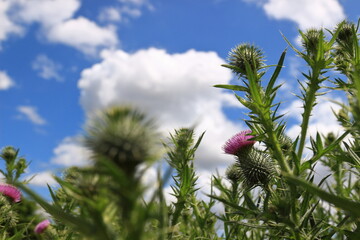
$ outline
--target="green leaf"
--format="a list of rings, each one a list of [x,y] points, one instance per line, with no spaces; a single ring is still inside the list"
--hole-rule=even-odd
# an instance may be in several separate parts
[[[250,214],[251,215],[255,215],[259,212],[253,210],[242,207],[235,204],[227,200],[215,195],[206,195],[209,196],[211,198],[221,202],[225,205],[231,207],[235,210],[236,210],[240,213],[246,215]]]
[[[255,204],[247,192],[243,194],[244,198],[244,199],[248,207],[252,210],[258,210],[257,206]]]
[[[230,90],[239,91],[243,91],[247,92],[248,90],[248,88],[242,86],[236,85],[229,85],[217,84],[219,85],[214,85],[213,87],[226,89]]]
[[[256,75],[253,71],[250,64],[246,61],[245,60],[246,75],[249,81],[249,86],[251,97],[257,104],[262,104],[261,96],[260,93],[260,87],[258,83],[258,79]]]
[[[272,76],[271,77],[266,89],[266,96],[269,96],[272,91],[274,85],[276,81],[283,66],[283,64],[287,50],[288,49],[285,49],[282,54],[279,60],[276,68]]]
[[[283,173],[283,176],[290,182],[296,185],[302,186],[304,188],[308,191],[316,195],[323,200],[333,204],[337,207],[347,211],[352,215],[357,216],[355,217],[360,217],[360,203],[341,197],[335,195],[327,192],[321,189],[313,184],[311,184],[304,180],[286,173]]]
[[[75,230],[75,231],[80,232],[89,236],[93,236],[97,228],[96,226],[92,226],[92,224],[82,218],[76,217],[67,213],[66,213],[57,207],[50,204],[37,194],[22,184],[16,184],[16,185],[32,198],[42,207],[50,214],[55,218],[67,224]]]
[[[309,162],[310,165],[335,148],[339,146],[340,142],[351,132],[348,130],[347,130],[338,138],[334,141],[327,147],[323,149],[322,148],[322,144],[321,140],[316,140],[321,142],[321,150],[319,150],[310,160],[306,161]],[[302,164],[307,164],[306,162]],[[303,169],[303,166],[302,167]]]

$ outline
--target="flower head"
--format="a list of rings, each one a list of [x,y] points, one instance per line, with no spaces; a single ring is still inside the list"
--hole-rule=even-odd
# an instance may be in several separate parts
[[[229,52],[228,58],[229,66],[223,65],[226,67],[230,67],[233,71],[233,72],[237,74],[241,77],[246,77],[247,73],[246,66],[246,64],[249,64],[252,70],[256,72],[260,70],[263,67],[264,63],[264,56],[262,50],[255,46],[247,43],[243,43],[238,45]]]
[[[0,183],[0,193],[9,197],[14,201],[12,202],[20,202],[21,200],[21,193],[17,188],[13,186],[8,184]]]
[[[255,141],[249,140],[250,139],[254,137],[248,134],[252,133],[251,132],[251,130],[248,130],[240,132],[228,140],[223,147],[224,152],[228,154],[237,155],[247,150],[255,144]]]
[[[145,161],[150,161],[157,158],[157,143],[158,135],[153,121],[140,112],[129,107],[114,106],[104,110],[93,116],[86,127],[86,132],[84,139],[85,146],[87,146],[91,151],[95,160],[106,158],[111,160],[127,173],[132,174],[137,166]]]
[[[38,234],[39,234],[43,233],[50,224],[50,220],[46,219],[47,220],[44,220],[37,224],[34,230],[35,233]]]

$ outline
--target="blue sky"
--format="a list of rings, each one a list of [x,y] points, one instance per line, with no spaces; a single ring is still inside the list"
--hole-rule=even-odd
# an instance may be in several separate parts
[[[322,26],[330,28],[344,18],[355,22],[359,16],[360,2],[352,0],[186,0],[178,1],[156,0],[0,0],[0,146],[12,145],[20,149],[20,153],[31,162],[28,175],[39,174],[32,184],[41,186],[50,181],[50,173],[73,164],[80,165],[87,163],[87,153],[78,142],[87,115],[112,104],[131,104],[156,117],[161,130],[165,133],[175,128],[197,124],[199,132],[207,130],[203,145],[199,150],[197,166],[204,183],[209,175],[217,169],[223,170],[233,160],[223,154],[221,148],[225,140],[246,127],[241,120],[245,111],[230,94],[211,87],[213,84],[234,82],[234,76],[220,65],[225,63],[228,51],[237,44],[247,42],[256,44],[266,53],[267,64],[275,64],[281,53],[287,46],[280,32],[296,44],[299,29]],[[293,137],[297,134],[297,124],[301,110],[298,100],[290,93],[299,91],[295,80],[301,76],[295,72],[303,65],[290,50],[280,80],[285,83],[280,95],[284,103],[282,111],[288,113],[286,118],[289,123],[288,134]],[[328,102],[320,102],[311,123],[311,131],[328,131],[337,127],[335,120],[329,116],[331,109]],[[329,96],[339,100],[341,96]]]

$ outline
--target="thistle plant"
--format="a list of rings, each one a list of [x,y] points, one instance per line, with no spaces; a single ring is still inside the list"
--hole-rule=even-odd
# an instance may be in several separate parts
[[[223,152],[235,158],[222,177],[219,173],[213,176],[209,202],[199,198],[199,177],[196,170],[196,152],[205,134],[195,139],[195,130],[191,128],[179,128],[166,140],[159,134],[153,121],[144,114],[130,107],[114,106],[101,111],[88,119],[82,140],[84,145],[91,153],[91,163],[85,167],[73,167],[66,169],[61,177],[55,177],[60,186],[56,189],[49,187],[52,202],[46,200],[27,187],[21,177],[28,165],[24,157],[19,157],[19,151],[12,147],[5,147],[0,154],[6,168],[0,170],[4,180],[0,185],[0,239],[80,239],[123,240],[162,239],[272,239],[310,239],[360,239],[360,169],[360,50],[358,32],[359,24],[343,21],[327,34],[324,29],[310,29],[300,33],[302,47],[298,49],[285,40],[306,65],[308,69],[302,73],[303,79],[299,79],[300,93],[297,97],[301,100],[303,106],[299,135],[292,139],[286,135],[287,120],[278,112],[282,105],[277,99],[277,93],[281,85],[276,83],[285,64],[286,50],[281,54],[277,65],[265,65],[265,53],[257,46],[245,43],[237,45],[229,52],[228,64],[222,65],[234,72],[239,81],[233,85],[215,85],[217,87],[234,91],[239,103],[248,108],[246,124],[249,129],[235,134],[223,146]],[[328,91],[339,91],[347,96],[347,101],[340,103],[340,110],[334,113],[344,131],[338,135],[331,133],[324,135],[318,132],[314,137],[309,135],[309,124],[319,96],[324,95]],[[159,159],[167,159],[168,169],[164,172],[159,168],[152,188],[147,189],[142,182],[142,176]],[[315,182],[316,165],[325,166],[329,174]],[[38,203],[51,217],[46,219],[35,214],[35,205],[29,198]],[[175,201],[167,203],[164,187],[170,185]],[[225,209],[222,213],[214,212],[213,208],[216,203],[221,203]],[[311,152],[305,155],[306,147]]]
[[[1,150],[0,155],[1,160],[5,162],[5,169],[0,169],[0,212],[0,239],[38,239],[34,232],[35,222],[41,217],[35,212],[39,209],[35,204],[24,197],[20,190],[15,185],[16,182],[20,181],[22,176],[25,172],[28,164],[24,157],[19,157],[19,150],[11,146],[6,146]],[[27,183],[27,181],[23,181],[23,185]]]
[[[214,201],[212,200],[208,203],[202,200],[198,200],[196,197],[197,188],[196,183],[198,178],[195,173],[194,164],[195,153],[204,135],[204,132],[195,143],[194,140],[194,129],[183,128],[176,130],[174,135],[170,135],[171,143],[165,144],[167,151],[167,157],[169,165],[177,172],[173,177],[174,183],[171,187],[173,191],[173,195],[176,199],[176,200],[171,207],[170,222],[171,228],[168,237],[170,239],[194,239],[200,237],[207,239],[212,239],[216,236],[214,226],[216,220],[214,214],[210,211],[212,206],[214,205]]]
[[[231,51],[228,65],[223,65],[233,70],[242,81],[242,85],[215,85],[218,87],[233,90],[242,94],[234,93],[240,103],[249,109],[247,124],[250,128],[255,140],[262,142],[265,146],[265,150],[257,153],[267,159],[256,163],[269,163],[261,167],[253,162],[241,160],[230,167],[232,188],[234,181],[245,182],[240,190],[243,194],[237,205],[225,194],[228,190],[218,181],[216,185],[223,194],[213,197],[223,203],[230,212],[226,213],[224,218],[230,223],[229,214],[241,211],[242,215],[237,218],[237,225],[252,227],[258,234],[254,239],[343,239],[345,235],[350,239],[357,239],[359,235],[357,228],[359,214],[354,209],[359,207],[357,185],[353,171],[358,168],[360,162],[357,154],[358,138],[358,110],[359,96],[357,88],[358,79],[357,60],[359,50],[357,28],[353,23],[342,22],[331,32],[331,36],[328,40],[323,29],[310,29],[304,32],[300,32],[303,50],[298,50],[285,38],[289,45],[305,62],[309,67],[308,72],[304,73],[305,81],[299,81],[301,93],[298,97],[303,101],[303,109],[300,135],[293,141],[284,134],[286,125],[281,115],[276,114],[281,104],[275,102],[277,90],[282,86],[275,84],[284,63],[286,51],[281,55],[280,59],[268,81],[264,81],[264,69],[269,67],[264,65],[258,68],[253,67],[255,62],[262,62],[265,57],[254,54],[258,59],[247,59],[241,51]],[[348,95],[349,105],[341,104],[342,110],[337,116],[340,122],[346,130],[341,136],[332,135],[325,139],[318,133],[316,138],[309,138],[308,128],[311,115],[318,97],[324,94],[323,87],[325,82],[336,85],[332,89],[345,91]],[[313,183],[314,179],[313,168],[320,162],[329,167],[335,179],[335,183],[327,183],[327,177],[323,178],[317,186]],[[255,186],[262,182],[260,176],[271,176],[271,186],[267,189],[263,187],[255,191],[246,185]],[[328,72],[333,69],[339,70],[348,81],[344,81],[341,77],[331,80]],[[310,140],[313,155],[309,158],[304,158],[303,154],[306,144]],[[351,144],[343,143],[346,149],[341,147],[342,140],[351,133],[353,137]],[[234,54],[243,59],[241,65],[236,65]],[[244,172],[264,174],[252,178]],[[268,172],[259,170],[269,169],[270,165],[274,169]],[[252,149],[245,153],[251,158]],[[335,209],[331,206],[335,206],[339,209],[334,216]],[[255,49],[254,45],[243,49]],[[238,233],[234,239],[242,239]],[[326,202],[331,205],[326,208]],[[267,227],[263,231],[264,223]],[[232,232],[228,231],[229,237]],[[359,176],[357,170],[355,175]]]

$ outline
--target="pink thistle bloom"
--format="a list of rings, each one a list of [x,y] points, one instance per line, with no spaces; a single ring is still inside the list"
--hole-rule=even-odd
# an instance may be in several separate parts
[[[37,224],[34,230],[34,231],[36,234],[40,234],[44,232],[49,225],[52,224],[49,222],[51,221],[47,219],[45,220],[44,220]]]
[[[242,151],[242,150],[247,149],[255,144],[256,141],[248,140],[250,139],[254,137],[255,136],[247,135],[251,133],[251,130],[246,130],[238,133],[227,141],[223,147],[224,152],[228,154],[236,155]]]
[[[9,197],[14,201],[12,202],[20,202],[21,200],[21,193],[17,188],[13,186],[8,184],[0,183],[0,193]]]

